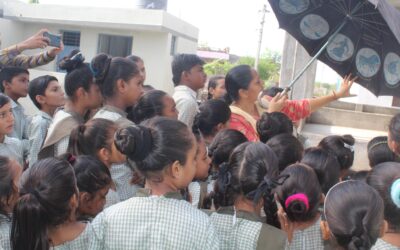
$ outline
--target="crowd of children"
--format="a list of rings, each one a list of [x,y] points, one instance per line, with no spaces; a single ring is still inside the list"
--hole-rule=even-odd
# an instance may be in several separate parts
[[[99,54],[87,63],[83,54],[75,49],[57,65],[66,72],[63,91],[56,77],[46,75],[30,80],[29,71],[20,67],[3,67],[0,72],[0,142],[0,250],[74,250],[175,249],[342,249],[361,250],[400,249],[400,114],[393,117],[387,136],[372,139],[368,145],[368,155],[371,171],[353,172],[355,138],[350,135],[336,135],[325,137],[316,145],[305,145],[297,137],[295,128],[298,121],[328,102],[347,96],[354,79],[345,78],[340,90],[322,98],[288,101],[286,96],[263,91],[262,83],[256,71],[246,65],[235,66],[226,76],[211,77],[208,86],[208,99],[198,104],[197,91],[204,88],[207,77],[203,68],[204,63],[198,56],[190,54],[176,55],[172,64],[174,95],[145,86],[146,72],[143,58],[133,55],[125,58]],[[34,117],[28,117],[18,100],[28,95],[39,111]],[[267,93],[263,100],[268,103],[268,111],[256,104],[261,91]]]

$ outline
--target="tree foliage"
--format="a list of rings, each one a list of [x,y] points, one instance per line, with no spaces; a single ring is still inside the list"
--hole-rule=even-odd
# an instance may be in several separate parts
[[[261,56],[259,60],[258,71],[261,79],[266,82],[266,85],[271,85],[271,83],[275,83],[279,81],[279,75],[281,64],[281,55],[278,53],[270,50],[266,50]],[[225,75],[229,70],[235,66],[244,64],[249,65],[253,68],[255,61],[255,57],[246,56],[240,58],[236,63],[232,63],[228,61],[222,60],[216,60],[209,63],[205,65],[205,71],[209,76],[214,75]]]

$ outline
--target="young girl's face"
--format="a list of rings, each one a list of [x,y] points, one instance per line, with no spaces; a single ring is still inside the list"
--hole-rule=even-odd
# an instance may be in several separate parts
[[[162,101],[163,105],[162,116],[169,117],[169,118],[178,119],[178,110],[176,109],[176,105],[174,100],[171,96],[167,95],[163,97]]]
[[[90,85],[89,90],[87,93],[86,98],[87,96],[87,101],[89,104],[89,109],[95,109],[100,107],[102,103],[103,100],[102,95],[100,89],[98,85],[94,83],[93,83],[91,84]]]
[[[197,153],[197,143],[195,138],[193,134],[192,137],[192,148],[188,151],[187,156],[186,162],[184,166],[181,166],[179,178],[176,181],[176,186],[180,189],[186,188],[193,180],[195,176],[196,172],[196,158],[195,160]]]
[[[196,159],[196,170],[195,179],[200,180],[204,180],[208,177],[209,167],[210,169],[211,160],[208,154],[205,142],[203,138],[198,143],[198,149]]]
[[[8,102],[0,108],[0,135],[5,135],[11,133],[13,129],[14,121],[14,117],[12,112],[11,103],[12,102]]]
[[[133,105],[136,104],[140,97],[143,93],[143,78],[141,74],[138,74],[133,77],[127,82],[125,83],[127,86],[127,90],[125,93],[125,102],[128,107]]]
[[[95,194],[91,195],[87,193],[86,192],[86,197],[90,197],[91,198],[82,199],[81,197],[80,202],[78,209],[80,214],[89,216],[94,217],[103,210],[104,206],[106,203],[106,196],[110,188],[110,185],[107,185],[107,186],[97,191]]]
[[[49,83],[45,91],[44,98],[45,96],[45,103],[50,106],[52,107],[56,107],[56,108],[61,106],[64,105],[65,101],[64,93],[59,83],[57,83],[59,82],[54,80]]]
[[[226,92],[225,83],[225,79],[219,79],[218,81],[217,79],[217,84],[215,88],[210,88],[211,96],[212,94],[212,99],[221,99],[225,96]]]

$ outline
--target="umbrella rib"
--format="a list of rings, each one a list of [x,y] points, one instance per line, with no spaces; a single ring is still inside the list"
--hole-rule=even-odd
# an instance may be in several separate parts
[[[386,24],[384,23],[375,21],[375,22],[370,20],[361,18],[359,17],[357,17],[353,18],[359,21],[362,21],[367,23],[374,24],[386,27]]]
[[[375,33],[373,32],[376,31],[384,33],[386,35],[391,35],[385,31],[378,28],[369,23],[368,23],[363,20],[358,20],[363,26],[363,28],[364,26],[367,30],[368,28],[371,33]]]
[[[346,9],[342,4],[341,5],[342,1],[333,1],[332,4],[333,2],[334,7],[336,7],[339,12],[344,14],[348,13],[346,11]],[[340,2],[340,4],[338,3]]]

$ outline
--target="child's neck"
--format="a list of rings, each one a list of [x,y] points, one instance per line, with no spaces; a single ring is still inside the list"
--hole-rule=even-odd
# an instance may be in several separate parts
[[[1,134],[0,135],[0,143],[4,143],[5,137],[7,135]]]
[[[252,213],[256,213],[254,214],[260,215],[260,213],[261,207],[257,206],[254,206],[254,204],[252,201],[248,200],[243,197],[239,197],[235,200],[234,205],[235,209],[238,211],[242,211]]]
[[[318,214],[311,220],[306,222],[292,222],[293,224],[293,229],[296,230],[303,230],[308,228],[316,223],[316,222],[320,217],[321,216],[320,213],[316,213]]]
[[[57,109],[56,107],[52,107],[45,105],[43,105],[40,110],[43,112],[47,113],[49,116],[53,117],[54,114],[56,109]]]
[[[241,109],[249,114],[253,116],[259,116],[259,114],[256,106],[255,103],[250,102],[246,100],[238,100],[240,101],[236,101],[231,105],[233,105]]]
[[[48,229],[48,233],[49,239],[52,243],[52,245],[57,246],[73,240],[77,238],[85,229],[86,228],[86,224],[78,221],[73,220],[75,221],[70,221],[56,227],[50,228]]]
[[[151,195],[160,196],[162,196],[166,194],[171,192],[175,192],[179,191],[177,187],[167,181],[157,182],[152,181],[148,179],[146,179],[145,186],[146,189],[150,189],[151,191]]]
[[[118,108],[124,111],[125,111],[128,106],[127,106],[123,100],[123,98],[113,97],[115,98],[106,99],[105,104],[111,106]]]
[[[10,92],[6,91],[3,93],[8,96],[10,98],[15,102],[17,103],[19,98],[21,97],[18,95],[12,94],[14,93],[8,93]]]
[[[385,233],[381,240],[383,240],[388,243],[397,247],[400,247],[400,232],[396,232],[392,233]]]
[[[67,100],[64,107],[65,107],[65,110],[72,111],[78,114],[82,117],[84,117],[84,116],[88,110],[88,108],[87,107],[82,105],[78,102],[74,102],[70,100]]]

